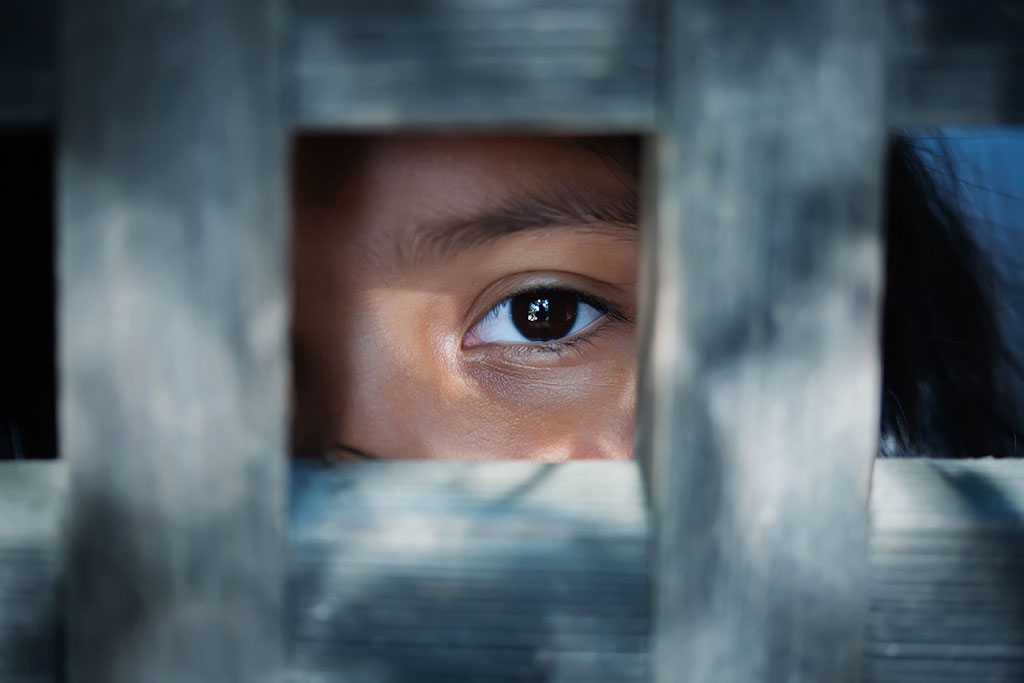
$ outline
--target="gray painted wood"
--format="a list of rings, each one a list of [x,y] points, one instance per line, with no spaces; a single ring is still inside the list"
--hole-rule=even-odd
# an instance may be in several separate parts
[[[656,514],[654,681],[725,683],[858,680],[865,595],[868,483],[878,439],[879,309],[882,271],[878,203],[884,137],[881,48],[883,23],[882,2],[859,0],[795,0],[765,4],[712,0],[668,3],[662,113],[655,149],[657,179],[641,270],[647,274],[639,416]]]
[[[648,631],[646,512],[637,470],[628,463],[578,463],[568,467],[533,464],[384,463],[333,468],[294,464],[291,493],[289,609],[293,681],[430,681],[427,670],[439,681],[481,680],[635,681],[647,664],[631,653]],[[1024,658],[1024,461],[904,461],[877,461],[871,496],[872,533],[865,680],[872,683],[977,682],[1017,683]],[[57,522],[67,501],[66,462],[0,463],[0,679],[19,683],[55,681],[54,650],[59,646],[55,594],[61,563]],[[603,647],[601,657],[585,653]]]
[[[66,468],[50,462],[24,462],[0,463],[0,680],[15,683],[54,683],[60,670],[60,634],[58,629],[60,606],[59,589],[62,563],[60,526],[66,488]]]
[[[649,591],[646,512],[637,467],[627,462],[585,462],[557,465],[523,462],[497,463],[370,463],[329,469],[300,465],[293,468],[291,545],[290,612],[294,654],[293,671],[298,680],[409,683],[477,681],[621,682],[646,680]]]
[[[873,519],[870,562],[870,610],[865,648],[867,680],[889,683],[961,682],[1017,683],[1024,679],[1024,460],[990,461],[880,461],[874,471],[871,511]]]
[[[650,131],[655,125],[657,22],[654,0],[593,0],[578,2],[491,0],[485,3],[451,0],[424,3],[413,0],[384,0],[371,5],[320,0],[291,0],[286,101],[296,126],[304,128],[474,127],[559,130]],[[894,125],[1020,123],[1024,121],[1024,16],[1018,0],[986,0],[969,4],[956,0],[888,0],[892,25],[889,42],[888,95],[889,122]],[[0,124],[44,123],[53,120],[55,107],[53,58],[54,0],[5,0],[0,6]]]
[[[959,0],[890,0],[891,36],[889,47],[891,65],[888,77],[889,122],[895,125],[1024,123],[1024,5],[1018,0],[988,0],[966,4]]]
[[[378,0],[371,5],[317,0],[293,0],[290,61],[291,97],[295,120],[300,127],[337,128],[437,127],[461,130],[478,127],[514,129],[627,131],[648,130],[654,119],[656,0],[592,0],[568,3],[557,0],[490,0],[478,3],[472,0]]]
[[[63,73],[59,163],[59,295],[60,441],[69,469],[67,520],[68,612],[68,675],[71,682],[276,681],[283,650],[282,617],[287,396],[287,301],[284,146],[278,71],[281,13],[274,0],[99,0],[64,3]]]

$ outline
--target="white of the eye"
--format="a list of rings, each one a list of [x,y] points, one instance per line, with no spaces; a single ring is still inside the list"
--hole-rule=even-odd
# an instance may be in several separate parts
[[[542,342],[525,337],[517,328],[512,318],[510,298],[502,302],[490,312],[471,330],[470,335],[481,343],[514,343],[537,344]],[[560,339],[566,339],[580,332],[602,317],[603,313],[582,301],[578,301],[576,315],[573,325],[569,331]]]

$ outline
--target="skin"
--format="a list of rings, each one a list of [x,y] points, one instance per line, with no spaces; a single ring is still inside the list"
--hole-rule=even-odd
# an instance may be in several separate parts
[[[634,423],[637,234],[635,226],[592,207],[606,202],[619,208],[635,204],[635,178],[587,140],[426,136],[392,136],[377,138],[299,138],[293,152],[294,409],[293,448],[297,455],[314,456],[480,460],[499,459],[561,460],[632,457]],[[496,305],[524,288],[575,289],[608,304],[608,312],[589,307],[599,317],[584,330],[566,339],[537,342],[526,340],[499,341],[479,324]],[[539,196],[558,219],[547,221],[545,212],[528,213]],[[521,225],[507,215],[509,205],[526,206]]]

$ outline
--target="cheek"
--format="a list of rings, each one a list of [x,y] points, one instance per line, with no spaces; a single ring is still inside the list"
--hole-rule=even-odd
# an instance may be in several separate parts
[[[348,393],[351,402],[335,424],[336,438],[387,458],[467,460],[529,459],[543,461],[602,458],[623,459],[632,457],[635,395],[635,373],[631,364],[596,371],[572,369],[550,374],[546,382],[528,381],[505,374],[482,381],[459,372],[408,365],[396,359],[392,367],[359,385],[373,390]]]
[[[477,453],[474,459],[529,459],[545,461],[559,461],[573,459],[623,459],[632,457],[635,404],[635,368],[629,355],[624,362],[598,364],[549,371],[543,381],[510,376],[504,372],[477,378],[478,398],[473,405],[463,406],[448,419],[461,426],[457,434],[472,435]],[[450,443],[450,447],[458,448],[458,443]]]

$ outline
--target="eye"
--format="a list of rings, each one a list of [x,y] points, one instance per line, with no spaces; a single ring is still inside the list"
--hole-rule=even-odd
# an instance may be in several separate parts
[[[558,340],[573,336],[584,330],[603,317],[606,312],[600,302],[594,301],[587,302],[588,297],[579,293],[565,290],[534,290],[509,297],[496,306],[468,333],[465,345],[469,347],[490,343],[534,343]]]

